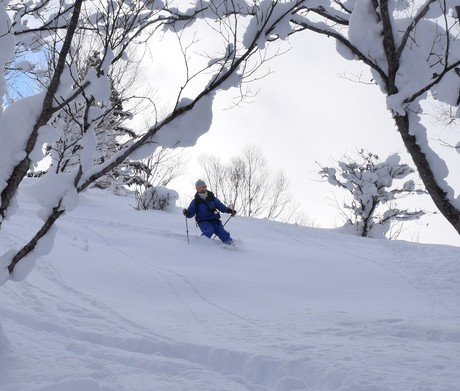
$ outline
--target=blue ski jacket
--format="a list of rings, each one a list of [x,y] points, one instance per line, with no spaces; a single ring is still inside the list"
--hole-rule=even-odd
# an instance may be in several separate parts
[[[212,192],[208,191],[207,199],[203,199],[196,193],[194,198],[191,202],[187,210],[186,218],[193,218],[196,214],[196,220],[198,223],[203,221],[218,220],[220,219],[220,215],[218,211],[225,213],[232,213],[233,210],[224,205]]]

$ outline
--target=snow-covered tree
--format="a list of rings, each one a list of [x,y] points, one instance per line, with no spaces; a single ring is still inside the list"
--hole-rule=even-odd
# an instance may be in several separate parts
[[[458,180],[453,173],[453,168],[458,166],[458,154],[450,170],[446,163],[446,157],[440,154],[435,141],[430,139],[429,128],[422,122],[423,104],[427,99],[433,99],[452,107],[458,117],[460,113],[460,30],[459,17],[460,7],[458,1],[446,0],[417,0],[397,1],[379,0],[337,1],[320,0],[314,1],[296,1],[297,9],[287,11],[283,33],[272,32],[271,37],[281,37],[298,32],[312,32],[336,39],[338,53],[346,59],[360,61],[369,67],[374,81],[387,98],[386,102],[397,129],[407,150],[410,154],[427,191],[438,209],[460,235],[460,202]],[[288,4],[278,4],[284,8]]]
[[[348,156],[344,156],[334,167],[322,166],[318,173],[331,184],[345,190],[351,194],[350,200],[344,202],[343,211],[347,220],[346,225],[353,225],[357,234],[364,237],[384,237],[395,223],[418,219],[426,213],[421,210],[412,210],[398,208],[395,201],[403,197],[416,194],[425,194],[423,190],[417,189],[413,180],[408,178],[400,187],[394,184],[394,180],[401,180],[414,173],[413,169],[406,164],[400,164],[400,156],[394,153],[381,162],[377,155],[362,150],[358,151],[358,161]]]
[[[82,141],[90,125],[94,128],[96,143],[94,157],[94,164],[100,164],[109,159],[120,150],[124,140],[135,137],[135,133],[128,123],[135,115],[135,111],[124,109],[131,101],[129,94],[135,83],[136,73],[135,66],[126,60],[122,70],[117,67],[111,68],[108,77],[110,85],[110,97],[107,103],[98,102],[91,96],[87,96],[83,93],[83,98],[70,103],[61,108],[50,124],[59,135],[59,139],[46,147],[47,154],[50,158],[50,170],[57,172],[71,172],[77,168],[80,163],[83,150]],[[73,56],[73,63],[78,71],[79,78],[76,82],[76,86],[83,80],[90,70],[99,69],[101,61],[101,53],[96,50],[91,50],[91,44],[83,40],[78,46],[78,56]],[[125,183],[130,180],[126,176],[130,172],[128,168],[129,162],[123,162],[111,171],[96,180],[93,186],[104,189],[109,188],[116,194],[126,194]],[[91,121],[87,119],[91,112],[98,112],[98,117]],[[119,77],[117,72],[122,72],[124,77]]]
[[[124,100],[118,90],[121,86],[115,83],[116,78],[112,78],[109,74],[108,80],[110,84],[110,96],[107,103],[95,100],[93,95],[83,94],[82,98],[65,105],[57,112],[50,124],[59,135],[59,139],[47,147],[47,152],[51,158],[51,170],[58,172],[71,172],[80,163],[83,150],[82,140],[89,126],[93,126],[96,140],[95,154],[93,158],[95,164],[100,164],[115,154],[120,148],[121,140],[134,135],[133,130],[126,127],[125,122],[133,117],[133,113],[124,109]],[[74,65],[78,70],[79,79],[75,83],[76,88],[91,70],[99,69],[101,61],[100,52],[92,51],[89,56],[78,61],[75,57]],[[95,117],[90,121],[89,116]]]
[[[134,190],[137,203],[136,207],[138,210],[153,209],[158,209],[163,210],[178,199],[173,191],[168,191],[167,187],[171,181],[183,174],[186,162],[185,153],[181,150],[165,148],[161,147],[156,149],[154,153],[146,159],[139,161],[129,161],[122,166],[123,170],[121,173],[117,170],[125,185]]]
[[[138,208],[146,210],[148,209],[161,210],[165,210],[172,205],[178,200],[179,196],[177,192],[171,189],[166,188],[161,186],[151,186],[143,192],[138,200]]]

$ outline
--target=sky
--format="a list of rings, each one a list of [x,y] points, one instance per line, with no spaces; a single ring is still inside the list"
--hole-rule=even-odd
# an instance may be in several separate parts
[[[383,94],[376,85],[370,84],[371,74],[358,61],[346,61],[336,52],[334,40],[306,33],[293,36],[282,47],[290,50],[266,64],[272,73],[252,84],[251,88],[259,93],[251,102],[228,110],[237,91],[219,92],[213,110],[213,122],[209,131],[198,139],[196,146],[187,149],[190,159],[186,175],[171,184],[182,196],[184,207],[194,192],[194,183],[203,171],[195,159],[203,154],[214,154],[225,160],[239,154],[245,145],[254,145],[260,148],[269,168],[274,171],[283,170],[290,182],[290,191],[294,199],[309,218],[316,226],[335,227],[343,224],[336,202],[341,203],[348,194],[322,181],[318,173],[320,165],[332,165],[345,155],[354,156],[357,150],[362,149],[379,155],[382,160],[396,152],[402,156],[401,162],[414,167],[393,122]],[[406,223],[401,239],[420,242],[448,244],[460,246],[460,236],[440,215],[429,214],[419,222]],[[428,196],[414,196],[409,201],[411,206],[416,205],[430,213],[437,210]],[[460,133],[456,128],[447,128],[429,119],[430,129],[434,127],[433,138]],[[356,75],[360,75],[361,83],[357,81]],[[401,206],[407,206],[403,200]]]
[[[80,196],[80,205],[60,219],[54,247],[48,255],[39,259],[30,273],[30,266],[16,269],[12,279],[0,288],[0,391],[386,391],[460,391],[460,375],[460,305],[460,249],[456,247],[359,238],[332,230],[310,228],[236,216],[227,225],[238,246],[231,251],[218,242],[203,238],[190,219],[188,244],[184,219],[178,206],[165,211],[138,211],[132,208],[134,197],[117,197],[108,192],[92,189]],[[22,191],[18,214],[1,232],[0,248],[19,246],[25,237],[34,233],[36,205],[29,191]]]

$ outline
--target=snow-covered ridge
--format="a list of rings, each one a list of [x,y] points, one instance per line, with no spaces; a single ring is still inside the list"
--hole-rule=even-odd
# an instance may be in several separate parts
[[[191,244],[187,244],[185,220],[178,208],[169,212],[133,210],[128,197],[116,197],[101,191],[92,190],[81,196],[80,206],[60,219],[54,250],[40,261],[25,281],[17,283],[11,281],[0,288],[0,391],[288,391],[301,390],[330,391],[460,391],[460,248],[357,238],[336,232],[239,217],[232,218],[226,226],[239,243],[237,250],[230,251],[200,236],[192,221],[188,220]],[[7,225],[0,235],[0,246],[17,242],[35,232],[31,223],[36,214],[26,201],[21,204],[19,221]]]

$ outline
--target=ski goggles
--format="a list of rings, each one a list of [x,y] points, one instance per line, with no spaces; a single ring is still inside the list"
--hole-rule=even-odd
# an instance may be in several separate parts
[[[200,186],[196,186],[196,189],[199,193],[200,191],[204,191],[208,188],[207,187],[206,185],[198,185]]]

